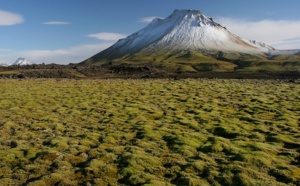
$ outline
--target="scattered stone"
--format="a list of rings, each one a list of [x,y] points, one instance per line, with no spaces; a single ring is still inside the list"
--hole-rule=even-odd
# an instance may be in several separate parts
[[[88,154],[84,153],[81,153],[80,156],[85,159],[89,158],[88,157]]]
[[[10,144],[11,149],[12,148],[16,148],[18,145],[16,141],[11,141]]]
[[[19,79],[24,79],[25,77],[25,75],[23,74],[18,74],[17,77]]]

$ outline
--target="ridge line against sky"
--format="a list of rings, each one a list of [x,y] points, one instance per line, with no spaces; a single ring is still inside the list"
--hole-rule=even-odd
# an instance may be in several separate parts
[[[113,44],[119,39],[123,38],[143,28],[156,17],[165,18],[171,14],[175,9],[198,9],[208,16],[214,18],[214,20],[227,28],[232,33],[246,39],[252,39],[264,42],[278,49],[300,49],[300,16],[297,10],[300,5],[300,1],[295,0],[291,0],[287,3],[279,1],[267,0],[262,2],[258,0],[254,0],[250,2],[241,2],[237,0],[229,0],[225,3],[220,0],[216,0],[213,2],[208,2],[192,0],[188,1],[176,0],[155,0],[151,1],[135,0],[126,1],[118,0],[107,1],[103,0],[90,0],[88,3],[80,0],[73,0],[72,3],[64,1],[54,0],[51,1],[47,0],[41,2],[37,0],[29,0],[25,2],[21,2],[17,0],[6,1],[0,0],[0,40],[2,41],[0,47],[0,63],[13,63],[18,57],[24,57],[36,63],[56,63],[60,64],[77,63],[88,58]]]

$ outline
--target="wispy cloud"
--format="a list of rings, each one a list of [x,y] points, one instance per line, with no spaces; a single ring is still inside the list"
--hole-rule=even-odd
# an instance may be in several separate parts
[[[50,25],[63,25],[72,24],[70,22],[60,21],[47,21],[49,22],[44,22],[41,24]]]
[[[11,52],[12,50],[11,49],[1,48],[0,47],[0,52]]]
[[[300,49],[300,38],[292,38],[290,39],[275,41],[273,45],[276,46],[280,46],[281,49]]]
[[[24,57],[36,63],[53,63],[62,64],[77,63],[82,61],[103,50],[107,48],[113,44],[112,42],[108,42],[106,43],[98,44],[84,45],[67,48],[63,49],[53,50],[36,50],[20,51],[13,55],[17,56]]]
[[[126,35],[118,33],[113,33],[103,32],[99,32],[101,33],[89,34],[87,35],[88,37],[95,38],[99,40],[106,41],[116,41],[118,40],[126,37]]]
[[[278,49],[300,49],[300,44],[299,40],[300,36],[300,21],[280,20],[261,20],[259,21],[241,20],[229,18],[220,18],[215,20],[229,29],[228,30],[237,35],[243,38],[248,39],[253,39],[261,41],[266,43]]]
[[[62,64],[77,63],[82,61],[107,48],[113,44],[113,42],[108,42],[104,43],[96,44],[85,45],[81,45],[73,47],[54,50],[31,50],[17,51],[13,51],[5,53],[0,53],[0,63],[5,63],[10,64],[15,61],[18,57],[24,57],[33,62],[38,64],[43,63],[49,64],[50,63]]]
[[[152,22],[155,18],[159,18],[163,19],[160,17],[154,16],[150,16],[148,17],[144,17],[139,19],[138,22],[143,23],[148,23]]]
[[[24,20],[23,16],[18,14],[6,11],[0,10],[0,26],[7,26],[12,25],[19,24],[23,22],[24,22]]]

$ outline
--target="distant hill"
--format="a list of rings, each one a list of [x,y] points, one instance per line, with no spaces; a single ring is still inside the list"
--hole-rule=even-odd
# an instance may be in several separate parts
[[[0,66],[4,67],[9,66],[7,63],[0,63]]]

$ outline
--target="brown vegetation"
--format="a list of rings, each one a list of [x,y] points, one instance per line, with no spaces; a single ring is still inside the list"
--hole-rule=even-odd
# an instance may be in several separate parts
[[[251,72],[243,72],[239,71],[233,72],[227,72],[209,71],[210,66],[195,66],[193,71],[187,66],[183,65],[173,71],[168,70],[168,67],[159,67],[148,64],[141,65],[125,64],[115,64],[117,65],[108,64],[100,66],[90,65],[60,65],[51,64],[47,65],[16,66],[6,67],[0,67],[0,78],[82,78],[98,78],[102,79],[111,78],[133,78],[137,79],[142,78],[209,78],[232,79],[300,79],[300,72],[293,72],[289,71],[285,72],[259,72],[255,71]]]

